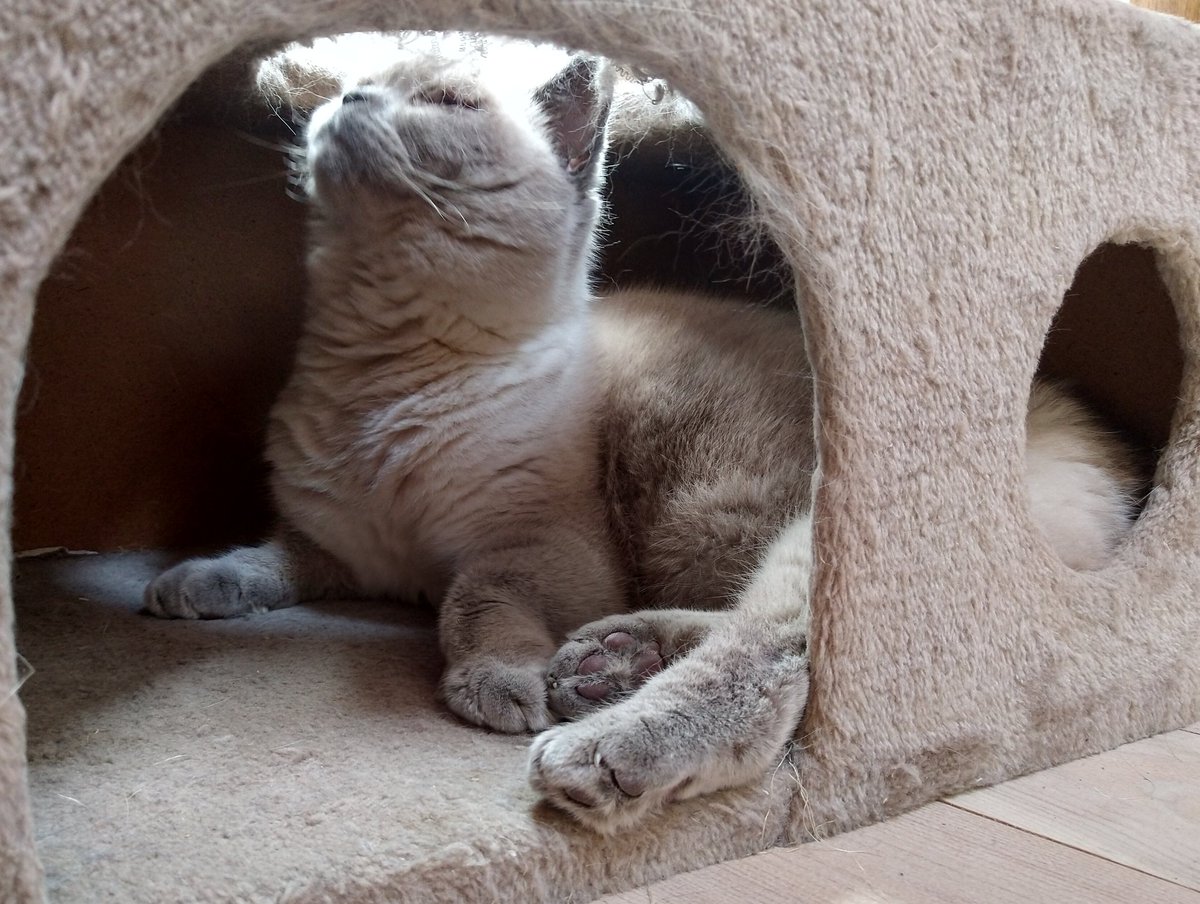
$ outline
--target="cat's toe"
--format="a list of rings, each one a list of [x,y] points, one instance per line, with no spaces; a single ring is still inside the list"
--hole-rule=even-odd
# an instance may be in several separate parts
[[[147,613],[162,618],[194,618],[198,617],[180,590],[179,581],[174,572],[178,569],[170,569],[149,582],[143,591],[143,610]]]
[[[542,667],[534,665],[516,665],[495,659],[487,659],[464,663],[449,669],[442,679],[442,696],[449,708],[466,721],[505,733],[541,732],[555,721],[547,705],[545,679]]]
[[[633,617],[615,617],[584,626],[556,653],[547,671],[548,698],[551,709],[564,718],[573,719],[625,697],[664,667],[665,662],[659,643],[648,626]]]
[[[619,726],[594,725],[590,719],[556,727],[537,736],[530,750],[529,782],[548,802],[565,811],[586,826],[602,834],[612,834],[637,825],[660,810],[671,799],[675,790],[687,782],[687,775],[676,775],[660,767],[653,753],[653,740],[639,722]]]

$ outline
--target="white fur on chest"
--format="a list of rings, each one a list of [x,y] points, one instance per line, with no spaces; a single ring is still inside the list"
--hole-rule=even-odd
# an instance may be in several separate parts
[[[436,603],[460,562],[497,542],[507,529],[545,517],[569,496],[590,491],[595,484],[595,456],[588,424],[593,412],[589,347],[581,324],[570,324],[543,334],[517,353],[447,362],[444,373],[417,388],[399,360],[339,385],[333,371],[301,363],[276,408],[268,455],[275,467],[274,490],[282,514],[350,568],[365,593],[413,597],[420,592]]]

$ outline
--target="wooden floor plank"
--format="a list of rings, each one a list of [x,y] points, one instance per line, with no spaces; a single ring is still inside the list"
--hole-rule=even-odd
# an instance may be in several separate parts
[[[987,902],[991,904],[1057,904],[1074,901],[1102,904],[1152,900],[1156,904],[1200,904],[1199,893],[940,802],[892,820],[831,839],[785,850],[779,848],[756,856],[677,876],[641,889],[600,899],[603,904],[725,904],[744,901],[759,904],[804,904],[808,902],[847,904],[948,904],[962,902]]]
[[[1191,731],[1175,731],[949,800],[954,805],[1200,892],[1200,735]]]

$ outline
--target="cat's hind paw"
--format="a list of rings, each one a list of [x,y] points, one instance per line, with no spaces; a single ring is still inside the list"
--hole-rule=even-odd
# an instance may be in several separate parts
[[[468,661],[450,668],[443,677],[441,687],[442,696],[449,709],[466,721],[505,733],[541,732],[555,721],[547,705],[545,679],[542,667],[535,665],[517,665],[488,657]]]
[[[187,560],[166,571],[150,582],[144,592],[143,603],[146,612],[160,617],[193,619],[226,618],[275,608],[292,603],[290,587],[277,570],[265,566],[235,551],[219,558],[200,558]]]
[[[547,671],[547,692],[550,708],[563,718],[574,719],[627,696],[666,665],[661,642],[656,631],[649,621],[636,615],[615,615],[588,624],[576,631],[554,656]]]

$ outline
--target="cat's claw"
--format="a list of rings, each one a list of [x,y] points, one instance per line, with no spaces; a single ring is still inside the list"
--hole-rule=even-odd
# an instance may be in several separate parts
[[[550,708],[562,718],[576,719],[600,707],[622,699],[664,668],[666,659],[657,635],[648,623],[634,615],[617,615],[591,623],[578,630],[554,656],[547,671],[547,689]]]
[[[514,734],[541,731],[556,721],[547,705],[544,670],[538,665],[518,665],[491,658],[468,661],[448,669],[442,680],[441,691],[448,708],[466,721],[501,732]]]

